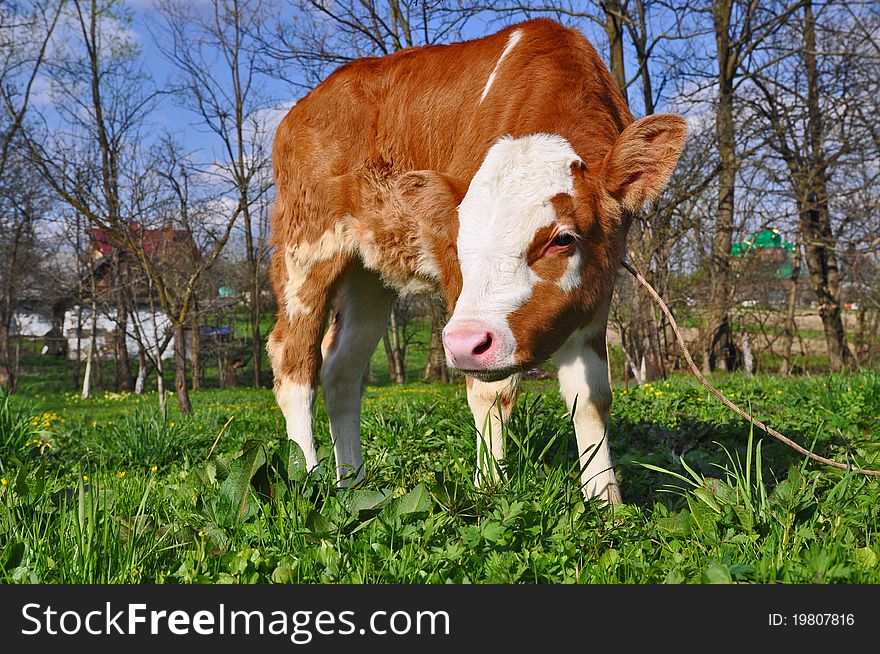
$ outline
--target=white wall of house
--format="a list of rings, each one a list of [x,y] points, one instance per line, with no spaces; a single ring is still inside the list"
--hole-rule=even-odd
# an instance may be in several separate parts
[[[51,320],[49,316],[42,315],[35,312],[25,311],[16,311],[12,317],[11,333],[13,336],[34,337],[43,337],[52,327]]]
[[[130,357],[138,357],[140,344],[131,334],[137,327],[146,348],[154,352],[163,339],[167,329],[171,329],[171,323],[166,314],[160,311],[153,313],[147,308],[137,309],[137,322],[130,317],[128,327],[129,334],[126,338],[126,347]],[[107,357],[112,357],[112,336],[116,329],[115,312],[103,313],[99,311],[97,316],[96,331],[96,351]],[[63,330],[63,334],[68,343],[68,359],[77,359],[77,306],[65,312]],[[92,326],[92,312],[90,307],[82,307],[80,339],[80,359],[87,358]],[[174,340],[172,336],[162,354],[163,359],[173,358]]]

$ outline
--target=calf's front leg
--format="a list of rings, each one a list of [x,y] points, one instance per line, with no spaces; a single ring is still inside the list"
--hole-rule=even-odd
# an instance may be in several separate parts
[[[581,470],[581,489],[586,499],[600,498],[612,504],[622,504],[622,498],[611,461],[607,427],[612,396],[608,378],[607,354],[605,347],[605,330],[598,331],[577,330],[556,354],[560,391],[573,417]]]
[[[473,415],[477,433],[477,466],[475,476],[475,482],[478,487],[500,479],[500,466],[504,456],[504,425],[508,421],[519,391],[520,374],[515,374],[505,379],[494,382],[485,382],[470,376],[466,377],[468,403]]]

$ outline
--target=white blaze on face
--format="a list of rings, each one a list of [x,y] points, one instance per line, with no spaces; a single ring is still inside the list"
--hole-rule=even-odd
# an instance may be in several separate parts
[[[463,283],[462,290],[449,325],[462,321],[475,321],[485,325],[496,337],[498,352],[495,366],[514,365],[516,343],[508,323],[509,315],[528,302],[538,278],[527,264],[526,255],[537,231],[558,221],[550,199],[561,193],[573,194],[571,163],[581,161],[567,140],[557,135],[536,134],[519,138],[504,137],[489,149],[483,163],[474,177],[458,210],[459,228],[457,245]],[[579,270],[579,262],[572,264]]]

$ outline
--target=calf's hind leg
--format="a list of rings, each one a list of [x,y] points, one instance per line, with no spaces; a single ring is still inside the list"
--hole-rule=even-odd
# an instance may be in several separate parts
[[[335,454],[337,477],[340,486],[348,485],[349,481],[359,482],[363,477],[363,467],[360,431],[361,399],[363,379],[370,359],[387,325],[393,294],[384,287],[378,275],[365,270],[359,262],[354,262],[343,275],[334,306],[331,326],[323,342],[324,362],[321,374],[323,392]]]
[[[274,375],[274,389],[277,402],[285,417],[287,437],[297,443],[303,451],[308,469],[313,469],[318,463],[314,441],[312,413],[321,365],[321,340],[325,329],[330,303],[338,281],[349,260],[342,252],[324,252],[317,258],[308,244],[276,251],[273,274],[280,305],[276,324],[268,339],[267,348]]]

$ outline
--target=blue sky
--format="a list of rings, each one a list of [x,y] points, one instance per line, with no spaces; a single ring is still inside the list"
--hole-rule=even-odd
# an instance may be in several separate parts
[[[142,49],[143,61],[158,87],[163,87],[174,78],[174,70],[163,55],[149,28],[150,21],[156,22],[152,10],[156,0],[128,0],[127,4],[132,11],[134,20],[132,28]],[[171,130],[190,148],[199,149],[207,156],[216,145],[216,136],[204,132],[204,127],[198,127],[198,117],[183,108],[172,97],[164,97],[161,102],[159,110],[154,118],[157,128]],[[284,83],[264,76],[262,81],[270,99],[270,105],[274,107],[273,117],[279,119],[303,92]],[[490,17],[474,16],[463,28],[463,38],[477,38],[496,31],[504,25],[494,15]],[[596,44],[604,58],[601,30],[592,22],[584,20],[579,25]],[[207,9],[210,4],[209,0],[190,0],[190,4],[202,5]],[[293,11],[289,3],[282,2],[280,11]],[[296,75],[295,66],[290,66],[289,75]],[[494,22],[489,22],[489,18],[495,18]],[[215,158],[220,154],[215,152]]]
[[[181,140],[187,148],[200,151],[205,160],[216,160],[224,157],[218,150],[218,141],[216,136],[199,123],[199,117],[191,111],[180,106],[180,101],[172,96],[164,96],[160,101],[157,113],[152,117],[158,130],[168,130]],[[128,0],[127,4],[131,8],[133,15],[132,29],[136,35],[141,49],[143,63],[158,88],[166,88],[174,83],[176,73],[173,67],[162,53],[162,43],[157,43],[151,31],[151,25],[157,20],[152,8],[155,0]],[[292,106],[295,99],[286,85],[275,83],[267,76],[260,80],[267,86],[267,90],[273,102],[285,106]],[[192,0],[191,4],[208,6],[205,0]]]

